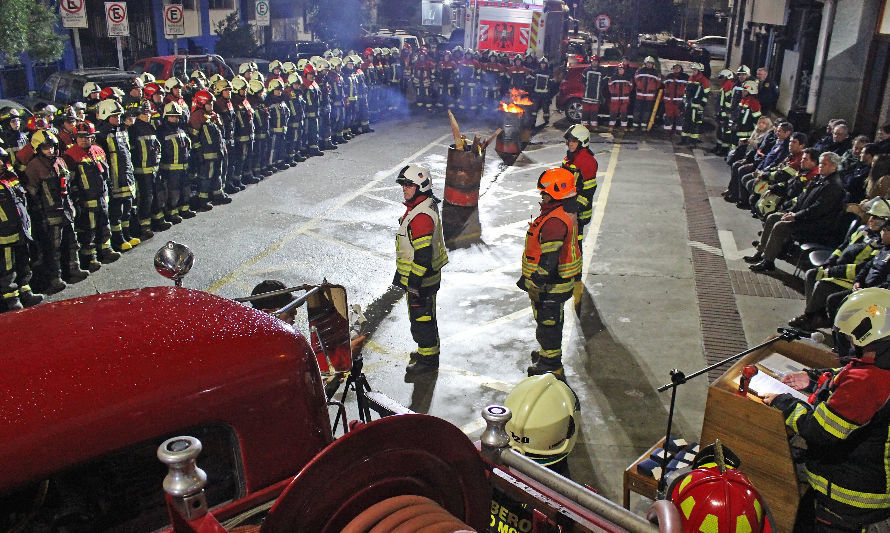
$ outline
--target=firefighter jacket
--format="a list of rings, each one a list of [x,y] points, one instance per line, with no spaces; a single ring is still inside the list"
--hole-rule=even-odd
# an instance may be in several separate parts
[[[333,70],[329,72],[328,76],[331,88],[331,98],[333,106],[341,106],[345,105],[345,84],[343,79],[338,71]],[[285,98],[287,101],[290,97],[285,91]],[[288,104],[288,110],[290,114],[290,107]]]
[[[732,104],[732,94],[735,87],[735,82],[731,79],[724,80],[720,88],[720,95],[718,112],[720,117],[724,118],[728,117]]]
[[[254,111],[253,115],[254,125],[254,138],[258,140],[267,138],[270,133],[270,113],[264,99],[254,95],[249,95],[248,99]]]
[[[663,83],[664,89],[663,99],[666,103],[671,102],[678,107],[683,103],[689,78],[687,74],[682,72],[678,74],[672,73],[665,78]]]
[[[156,172],[159,165],[161,145],[157,138],[154,126],[137,118],[134,124],[127,130],[129,135],[131,152],[135,174],[152,174]]]
[[[107,210],[107,192],[108,166],[105,153],[98,145],[91,145],[87,150],[75,145],[68,149],[63,156],[72,173],[71,179],[69,183],[70,192],[76,208],[91,211]]]
[[[400,224],[396,237],[396,271],[393,284],[404,289],[418,290],[422,296],[438,291],[441,279],[441,270],[448,261],[447,252],[444,243],[443,232],[436,201],[432,196],[420,196],[406,203],[406,212],[399,220]]]
[[[597,187],[596,176],[598,169],[598,163],[592,151],[587,147],[580,147],[575,153],[568,152],[562,163],[562,167],[568,169],[575,175],[577,196],[576,201],[578,205],[577,217],[579,224],[584,225],[590,221],[592,214],[593,197]]]
[[[474,85],[479,82],[480,68],[479,62],[473,59],[465,59],[460,62],[458,67],[459,77],[461,85]]]
[[[701,109],[707,104],[708,98],[710,91],[710,81],[700,72],[689,77],[687,81],[685,98],[686,104],[696,108]]]
[[[418,88],[428,88],[432,86],[435,69],[435,63],[425,58],[424,60],[415,62],[412,68],[412,78],[414,86]]]
[[[759,102],[754,96],[749,95],[742,98],[739,104],[737,112],[734,119],[734,128],[740,140],[748,138],[752,134],[761,115],[761,110]]]
[[[234,142],[234,133],[235,111],[234,107],[230,99],[226,99],[219,96],[214,103],[214,111],[219,118],[221,119],[223,128],[223,136],[226,141],[228,146],[233,146]]]
[[[584,89],[583,92],[582,102],[596,104],[603,102],[602,91],[602,85],[605,79],[606,79],[605,72],[602,67],[595,67],[591,65],[586,68],[582,73],[581,77]],[[595,72],[601,73],[598,82],[596,77],[588,77],[588,73]],[[588,85],[593,84],[597,85],[595,88]],[[593,98],[595,96],[598,98]]]
[[[439,62],[437,67],[439,80],[443,88],[452,89],[455,85],[455,72],[456,66],[454,62],[450,60],[444,60]]]
[[[73,221],[74,209],[68,191],[70,171],[62,158],[54,156],[49,158],[41,154],[29,160],[25,173],[25,179],[26,187],[31,199],[30,205],[48,225],[60,226],[64,223]]]
[[[160,169],[166,171],[180,171],[187,170],[190,153],[192,144],[191,140],[178,123],[172,123],[166,120],[158,130],[157,134],[162,144],[162,156],[160,164]]]
[[[386,80],[388,85],[399,85],[403,76],[404,66],[402,62],[398,59],[394,59],[387,65],[386,74]]]
[[[374,64],[372,59],[366,58],[361,64],[361,68],[366,74],[367,78],[367,82],[371,85],[377,85],[377,72]]]
[[[826,279],[846,288],[851,288],[856,278],[856,266],[869,260],[883,246],[880,242],[880,232],[871,231],[866,223],[848,233],[843,244],[833,251],[822,271],[824,277],[817,277],[821,280]]]
[[[123,125],[112,125],[106,121],[103,121],[97,133],[97,142],[105,152],[109,170],[109,190],[111,198],[131,198],[135,196],[135,187],[134,168],[130,150],[129,137]]]
[[[634,77],[634,86],[636,93],[636,99],[647,101],[654,101],[662,82],[662,78],[660,74],[655,68],[643,67],[638,69]]]
[[[875,254],[870,257],[868,261],[856,265],[855,272],[855,280],[863,288],[873,287],[890,288],[890,246],[881,245]]]
[[[0,246],[16,244],[22,239],[33,240],[31,229],[31,220],[27,208],[27,193],[20,183],[19,179],[12,169],[11,164],[0,170]]]
[[[234,128],[233,132],[235,141],[242,143],[252,142],[254,137],[254,126],[253,117],[254,111],[248,99],[239,95],[233,95],[232,102],[235,109],[235,113]]]
[[[361,93],[361,89],[359,85],[359,81],[354,70],[344,66],[341,70],[341,75],[344,80],[344,98],[347,106],[355,105]]]
[[[616,99],[622,101],[628,101],[633,88],[632,77],[629,71],[626,69],[623,75],[616,73],[608,79],[608,86],[611,99]]]
[[[275,134],[284,135],[287,131],[287,127],[290,116],[287,106],[282,95],[270,95],[267,101],[270,117],[270,133]]]
[[[314,118],[318,116],[319,107],[321,98],[321,89],[315,81],[304,80],[303,93],[305,104],[306,118]],[[358,89],[353,81],[347,94],[349,100],[353,100],[357,99],[358,93]]]
[[[529,70],[525,67],[520,65],[511,67],[506,71],[509,87],[524,90],[528,84],[530,75]]]
[[[832,371],[832,378],[816,393],[817,401],[814,405],[797,400],[789,394],[781,394],[771,404],[783,412],[786,426],[805,439],[807,446],[805,466],[807,481],[815,492],[818,502],[833,512],[852,522],[865,524],[880,521],[890,515],[890,464],[886,460],[890,444],[890,364],[887,360],[888,354],[884,352],[875,357],[855,359],[841,369]]]
[[[483,87],[490,89],[497,87],[502,73],[502,66],[493,59],[482,64],[482,83]]]
[[[538,287],[542,295],[548,295],[562,301],[571,297],[574,284],[574,277],[581,273],[582,262],[578,239],[577,219],[575,215],[566,211],[564,201],[552,201],[541,204],[541,213],[528,227],[522,261],[522,277],[519,281],[520,288],[527,290],[533,285]]]
[[[189,122],[192,139],[192,149],[197,153],[200,160],[205,161],[209,161],[222,158],[226,150],[221,121],[215,113],[208,113],[202,109],[195,109],[192,114]]]
[[[18,152],[27,146],[29,149],[28,136],[22,131],[3,128],[0,132],[0,140],[12,157],[14,169],[21,175],[26,167],[27,161],[21,162],[18,158]],[[31,154],[33,156],[33,148]]]

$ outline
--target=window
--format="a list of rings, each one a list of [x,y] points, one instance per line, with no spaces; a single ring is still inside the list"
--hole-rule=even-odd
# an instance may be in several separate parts
[[[55,87],[60,77],[56,74],[50,76],[42,86],[39,91],[39,95],[42,99],[51,100],[55,100]]]
[[[73,87],[72,86],[73,79],[66,77],[61,77],[56,90],[56,94],[54,99],[63,104],[71,103],[73,101],[72,96]],[[79,98],[82,95],[78,95]]]
[[[226,9],[230,10],[234,9],[234,0],[209,0],[209,9],[220,9],[218,10]]]
[[[15,523],[18,510],[31,508],[39,495],[43,494],[42,505],[35,510],[26,529],[30,531],[58,530],[60,524],[74,525],[78,531],[112,532],[153,531],[169,523],[162,483],[168,469],[156,458],[157,447],[167,438],[178,435],[191,435],[201,440],[203,451],[196,462],[207,474],[208,482],[205,488],[208,506],[212,507],[241,496],[237,440],[232,428],[220,424],[187,429],[134,445],[32,483],[0,496],[0,524]]]

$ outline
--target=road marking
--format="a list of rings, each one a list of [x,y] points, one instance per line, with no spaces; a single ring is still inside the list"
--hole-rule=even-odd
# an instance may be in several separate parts
[[[695,159],[695,157],[694,155],[682,152],[675,152],[674,155],[680,157],[690,158]]]
[[[364,248],[349,242],[316,232],[309,230],[303,233],[308,236],[340,245],[362,253],[372,255],[385,260],[391,260],[391,254],[384,254],[377,251]]]
[[[721,257],[724,255],[723,250],[707,244],[696,241],[689,241],[686,243],[690,246],[698,249]]]
[[[724,256],[727,260],[737,260],[741,259],[745,256],[754,254],[754,247],[738,250],[732,230],[718,230],[718,236]]]
[[[223,287],[233,281],[259,262],[280,249],[288,242],[311,229],[319,222],[358,197],[367,193],[385,179],[390,179],[395,172],[407,165],[427,151],[435,147],[444,139],[448,137],[450,133],[436,139],[407,157],[396,165],[385,171],[378,173],[378,177],[369,181],[363,186],[344,198],[321,214],[301,224],[257,254],[242,263],[238,268],[209,285],[205,290],[210,293],[215,293]]]
[[[518,311],[502,316],[482,324],[462,329],[460,332],[442,339],[443,343],[462,340],[474,337],[478,335],[484,330],[490,327],[499,325],[522,318],[532,313],[531,307],[527,307]]]
[[[364,197],[378,201],[384,203],[400,207],[402,207],[404,203],[387,198],[371,194],[364,194]]]
[[[600,231],[614,176],[618,161],[621,146],[619,138],[617,143],[613,146],[605,175],[602,183],[598,182],[599,193],[596,199],[592,219],[585,231],[583,242],[583,270],[582,279],[586,278],[596,245]]]

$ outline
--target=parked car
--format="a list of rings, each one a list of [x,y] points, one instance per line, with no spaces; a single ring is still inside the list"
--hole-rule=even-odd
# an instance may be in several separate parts
[[[158,80],[165,80],[171,77],[187,78],[197,69],[202,70],[208,78],[215,74],[220,74],[229,79],[234,76],[232,71],[220,55],[210,54],[202,55],[179,55],[159,56],[140,59],[129,68],[138,74],[149,72]]]
[[[689,44],[707,50],[713,59],[725,59],[727,50],[727,37],[723,36],[706,36],[699,39],[687,41]]]
[[[585,63],[589,63],[590,57],[592,53],[592,49],[590,43],[583,39],[576,39],[572,38],[567,41],[567,66],[570,67],[577,64]]]
[[[329,47],[326,43],[319,41],[270,41],[258,47],[250,53],[251,56],[265,59],[267,62],[272,60],[289,61],[295,62],[301,59],[308,59],[314,56],[321,56]]]
[[[414,50],[419,50],[421,43],[417,36],[401,30],[390,31],[386,30],[381,30],[374,35],[376,36],[396,38],[399,42],[398,46],[400,49],[405,47],[406,44],[410,46]]]
[[[690,61],[694,60],[693,55],[695,47],[675,38],[670,38],[664,41],[645,40],[640,42],[639,50],[641,55],[652,55],[661,59],[671,60]]]
[[[60,108],[76,101],[83,101],[83,87],[85,83],[90,81],[98,83],[101,87],[112,86],[122,86],[138,74],[133,71],[125,71],[115,68],[88,68],[70,71],[53,73],[46,80],[39,90],[34,94],[22,99],[24,105],[30,108],[39,103],[50,103]]]

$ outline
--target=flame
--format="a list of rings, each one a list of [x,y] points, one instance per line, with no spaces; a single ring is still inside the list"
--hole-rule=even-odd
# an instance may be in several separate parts
[[[510,113],[520,115],[524,114],[524,109],[521,107],[512,103],[507,103],[501,102],[500,105],[501,110]]]
[[[528,93],[524,91],[519,90],[515,88],[510,88],[510,99],[513,104],[520,105],[533,105],[533,102],[527,97]]]

